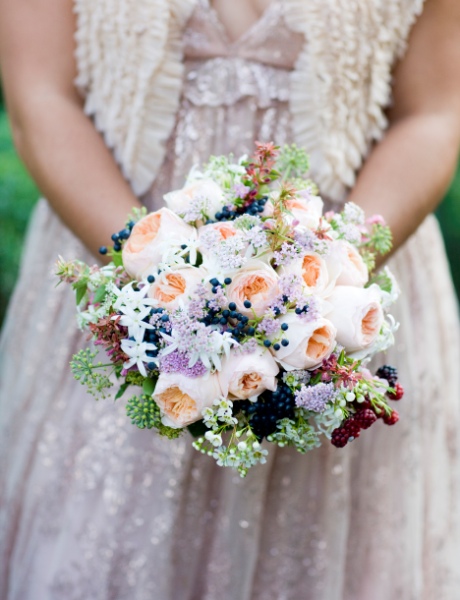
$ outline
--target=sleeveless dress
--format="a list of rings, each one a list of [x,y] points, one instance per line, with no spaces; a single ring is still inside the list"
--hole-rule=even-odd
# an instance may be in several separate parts
[[[30,227],[20,279],[10,307],[1,342],[0,463],[0,597],[4,600],[436,600],[454,600],[460,598],[459,533],[460,490],[458,365],[460,356],[457,308],[438,226],[431,216],[391,262],[404,291],[395,315],[402,323],[395,348],[382,361],[397,365],[407,393],[400,406],[401,421],[392,429],[377,423],[372,432],[341,451],[328,444],[304,456],[288,449],[271,450],[267,464],[253,469],[245,481],[192,449],[188,435],[173,442],[134,427],[125,416],[124,401],[96,403],[72,377],[68,364],[72,354],[86,343],[76,330],[73,297],[68,288],[56,287],[51,271],[57,256],[90,258],[72,234],[63,226],[44,201],[40,201]],[[232,44],[207,0],[200,0],[185,30],[185,73],[181,103],[162,169],[145,201],[150,210],[161,206],[163,192],[181,187],[188,168],[212,154],[250,152],[256,139],[281,143],[292,141],[288,77],[304,41],[301,35],[288,29],[281,0],[276,0],[243,38]]]

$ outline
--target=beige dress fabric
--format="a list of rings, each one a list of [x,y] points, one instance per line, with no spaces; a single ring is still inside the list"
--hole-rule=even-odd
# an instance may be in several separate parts
[[[21,273],[5,325],[1,345],[0,460],[0,599],[16,600],[459,600],[460,515],[459,396],[458,368],[460,353],[457,307],[439,229],[431,216],[391,262],[404,292],[394,314],[402,322],[395,347],[382,361],[397,365],[407,393],[400,405],[401,421],[392,429],[380,423],[342,451],[327,445],[304,456],[288,449],[271,450],[268,464],[254,468],[245,481],[192,449],[188,435],[174,442],[131,426],[124,413],[124,400],[96,402],[72,378],[68,365],[71,355],[86,343],[76,329],[73,296],[64,286],[56,288],[51,272],[57,255],[87,257],[80,244],[42,201],[37,207],[30,227]],[[287,81],[304,40],[286,24],[281,1],[274,2],[256,25],[237,42],[231,44],[215,12],[201,0],[185,30],[185,73],[181,103],[162,169],[145,201],[150,209],[159,208],[164,191],[180,186],[189,167],[212,154],[251,151],[254,139],[283,142],[292,140]]]

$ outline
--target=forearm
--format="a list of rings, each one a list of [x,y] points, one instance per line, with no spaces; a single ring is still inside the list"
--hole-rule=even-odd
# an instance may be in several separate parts
[[[378,213],[384,216],[393,233],[395,251],[413,233],[429,213],[434,210],[442,198],[455,171],[458,154],[459,137],[457,120],[442,114],[420,114],[403,118],[391,126],[382,142],[374,148],[364,166],[348,199],[363,207],[368,215]]]
[[[55,94],[44,95],[28,101],[25,109],[15,107],[12,120],[15,142],[20,155],[41,191],[67,226],[79,237],[89,250],[95,254],[100,246],[108,244],[112,233],[121,229],[132,207],[140,204],[121,174],[112,156],[98,133],[77,102]]]

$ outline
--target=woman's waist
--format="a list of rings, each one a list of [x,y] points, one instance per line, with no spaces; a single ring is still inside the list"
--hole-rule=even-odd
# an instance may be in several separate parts
[[[219,57],[196,59],[186,59],[185,66],[183,96],[195,105],[200,106],[214,106],[231,105],[248,96],[256,99],[260,108],[268,108],[274,101],[285,102],[289,101],[290,70],[263,63],[263,62],[232,56],[234,57]]]

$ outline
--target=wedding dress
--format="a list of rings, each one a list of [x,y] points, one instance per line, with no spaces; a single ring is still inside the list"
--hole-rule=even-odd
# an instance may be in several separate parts
[[[63,226],[44,200],[39,203],[30,226],[21,273],[5,324],[1,346],[0,461],[0,597],[5,600],[448,600],[460,598],[459,534],[460,487],[458,366],[460,354],[457,308],[439,229],[434,218],[430,216],[391,262],[403,292],[394,315],[402,322],[395,346],[381,362],[397,365],[407,394],[400,404],[401,421],[392,428],[379,423],[342,451],[329,444],[304,456],[288,449],[271,449],[267,464],[254,468],[244,480],[193,450],[188,435],[173,442],[132,426],[125,415],[124,400],[95,402],[72,377],[68,364],[72,354],[85,345],[85,337],[76,330],[74,301],[68,288],[56,286],[52,271],[57,255],[90,259],[74,236]],[[288,78],[305,40],[288,26],[282,0],[275,0],[253,28],[232,44],[207,0],[199,1],[184,31],[184,76],[180,106],[159,175],[143,199],[150,210],[160,207],[164,192],[181,187],[188,168],[212,154],[252,152],[254,139],[282,143],[293,140]]]

